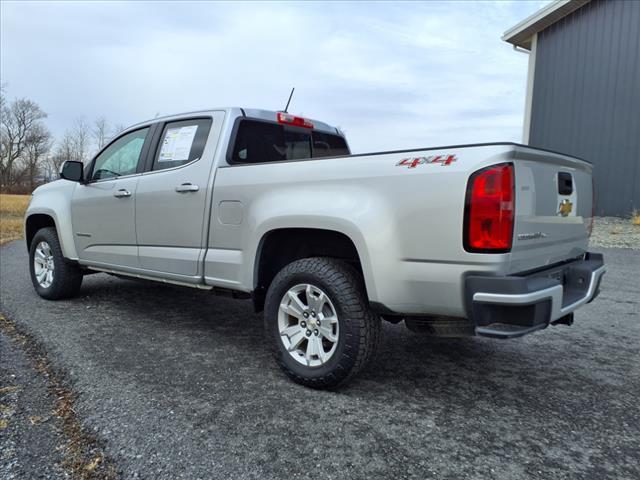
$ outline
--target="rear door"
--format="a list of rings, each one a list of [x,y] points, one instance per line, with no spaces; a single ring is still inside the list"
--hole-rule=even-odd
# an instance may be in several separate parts
[[[520,272],[556,263],[577,257],[587,250],[593,211],[592,167],[589,163],[572,157],[530,148],[517,147],[515,152],[516,206],[516,216],[514,228],[514,238],[511,256],[510,272]]]
[[[225,112],[215,112],[209,116],[166,122],[158,126],[158,134],[144,174],[139,179],[136,194],[135,214],[139,260],[141,268],[161,273],[190,277],[201,275],[199,268],[207,238],[207,225],[205,213],[212,186],[213,161]]]
[[[124,134],[115,140],[94,158],[88,173],[88,183],[78,184],[74,190],[71,202],[71,209],[74,238],[79,258],[89,263],[131,267],[138,267],[138,257],[135,226],[135,199],[137,183],[144,166],[144,159],[151,143],[151,127],[146,127]]]

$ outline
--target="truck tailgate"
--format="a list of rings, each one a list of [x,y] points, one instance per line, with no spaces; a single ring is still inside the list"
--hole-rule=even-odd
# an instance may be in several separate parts
[[[516,209],[513,243],[509,273],[518,273],[532,270],[578,257],[587,250],[593,211],[592,167],[589,163],[569,156],[526,147],[518,146],[515,150],[515,175]]]

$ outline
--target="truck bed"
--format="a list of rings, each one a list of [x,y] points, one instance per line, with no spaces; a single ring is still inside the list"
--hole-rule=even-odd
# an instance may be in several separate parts
[[[343,233],[352,240],[358,251],[370,299],[393,311],[418,314],[427,312],[441,315],[464,316],[464,277],[472,273],[507,275],[531,270],[578,257],[586,251],[592,212],[590,164],[577,158],[510,143],[498,143],[370,153],[338,157],[219,167],[215,183],[212,220],[219,216],[214,207],[227,199],[241,203],[245,222],[237,226],[217,225],[212,230],[205,262],[205,273],[213,283],[223,286],[242,286],[249,292],[253,286],[253,268],[243,265],[247,258],[253,258],[263,235],[275,228],[327,228]],[[515,170],[515,197],[516,209],[513,248],[509,253],[489,254],[467,252],[463,245],[463,223],[468,180],[474,171],[499,163],[513,163]],[[558,193],[557,174],[561,171],[569,172],[576,181],[572,195],[562,196]],[[558,207],[564,196],[572,202],[572,210],[565,216],[559,215]],[[228,275],[224,280],[214,273],[221,271]]]

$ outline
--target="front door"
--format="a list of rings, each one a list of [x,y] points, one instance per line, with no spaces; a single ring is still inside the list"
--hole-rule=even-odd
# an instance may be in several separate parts
[[[205,212],[213,166],[213,160],[224,113],[216,112],[211,117],[182,120],[164,123],[158,145],[149,161],[147,171],[139,179],[136,195],[136,226],[140,266],[144,269],[188,277],[194,277],[201,274],[198,267],[202,258],[206,236]]]
[[[71,208],[74,238],[80,260],[89,263],[139,268],[135,226],[135,195],[144,157],[149,143],[149,126],[123,135],[114,141],[95,158],[90,169],[87,183],[76,185],[71,202]]]

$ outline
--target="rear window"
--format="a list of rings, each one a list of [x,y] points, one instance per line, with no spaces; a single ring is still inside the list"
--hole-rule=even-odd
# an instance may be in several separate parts
[[[344,138],[336,135],[313,131],[302,128],[288,127],[275,123],[247,120],[243,120],[239,126],[232,155],[232,163],[257,163],[331,156],[350,155]]]
[[[341,156],[350,154],[345,139],[337,135],[334,135],[315,131],[312,133],[313,143],[313,157],[320,157]]]

